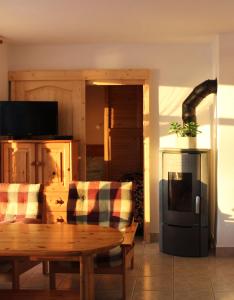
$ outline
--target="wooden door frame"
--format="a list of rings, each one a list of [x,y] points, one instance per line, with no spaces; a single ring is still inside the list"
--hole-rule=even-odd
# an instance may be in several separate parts
[[[76,122],[79,122],[82,132],[78,132],[78,128],[76,125],[73,130],[73,137],[80,140],[82,149],[81,168],[81,179],[85,179],[85,174],[86,166],[85,168],[86,154],[84,149],[86,144],[85,137],[85,115],[83,114],[85,111],[85,90],[86,84],[99,85],[112,85],[116,84],[121,85],[143,85],[143,138],[144,150],[143,148],[144,156],[144,241],[150,241],[150,217],[151,213],[150,208],[151,207],[150,200],[153,195],[150,195],[151,191],[150,184],[150,166],[149,131],[149,122],[150,92],[152,74],[150,70],[144,69],[119,69],[115,70],[107,69],[96,69],[92,70],[48,70],[18,71],[13,71],[9,72],[9,80],[11,84],[11,91],[12,99],[14,99],[16,84],[17,81],[53,81],[51,80],[58,81],[63,80],[81,81],[81,99],[78,99],[76,106],[78,118],[76,118]]]

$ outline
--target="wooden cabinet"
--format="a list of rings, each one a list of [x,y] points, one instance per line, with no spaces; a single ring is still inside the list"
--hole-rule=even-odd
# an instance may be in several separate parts
[[[69,140],[27,140],[21,141],[5,140],[0,142],[1,146],[1,181],[11,183],[41,183],[44,185],[45,191],[67,190],[70,181],[78,179],[78,142]]]
[[[42,183],[44,186],[44,206],[43,218],[46,223],[67,223],[67,209],[68,190],[69,182],[73,180],[78,180],[78,141],[66,140],[20,140],[15,141],[11,140],[3,140],[0,142],[1,150],[1,182],[12,183]]]
[[[45,195],[45,208],[46,206],[45,213],[45,218],[47,223],[58,223],[62,224],[63,223],[67,223],[67,211],[69,208],[67,207],[68,195],[68,191],[63,191],[65,192],[47,192]]]
[[[36,150],[35,143],[23,142],[6,141],[1,143],[1,167],[2,165],[1,174],[1,181],[8,183],[36,183],[35,173]]]
[[[37,150],[38,166],[38,181],[43,183],[46,186],[51,186],[56,188],[63,187],[67,188],[69,183],[72,179],[72,167],[71,165],[72,159],[70,156],[70,143],[58,143],[53,142],[49,143],[42,143],[38,144]]]

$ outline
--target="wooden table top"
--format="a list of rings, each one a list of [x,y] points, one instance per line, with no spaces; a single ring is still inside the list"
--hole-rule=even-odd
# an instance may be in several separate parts
[[[8,224],[0,225],[0,256],[70,256],[78,256],[82,255],[96,253],[108,250],[116,246],[120,245],[123,240],[123,236],[121,232],[113,228],[103,227],[96,225],[81,225],[59,224],[19,224],[16,223],[12,224]]]

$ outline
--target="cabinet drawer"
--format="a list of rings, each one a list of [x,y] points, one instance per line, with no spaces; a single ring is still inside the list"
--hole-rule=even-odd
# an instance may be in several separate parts
[[[46,193],[46,209],[48,212],[53,211],[59,212],[63,212],[67,211],[68,207],[67,206],[68,196],[68,192],[60,192],[56,193]]]
[[[50,224],[58,223],[59,224],[67,223],[67,213],[65,212],[60,212],[54,211],[56,212],[47,212],[46,217],[46,222]]]

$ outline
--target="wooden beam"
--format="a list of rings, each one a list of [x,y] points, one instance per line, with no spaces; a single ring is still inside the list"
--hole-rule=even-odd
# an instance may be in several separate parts
[[[115,70],[100,70],[96,69],[96,70],[44,70],[26,71],[13,71],[9,72],[9,80],[13,81],[24,80],[24,81],[29,80],[31,81],[36,80],[44,80],[42,81],[49,80],[87,80],[91,81],[94,80],[96,81],[101,80],[101,81],[105,80],[109,81],[114,80],[144,80],[148,79],[150,75],[150,71],[145,69],[127,69],[121,70],[123,69]]]

